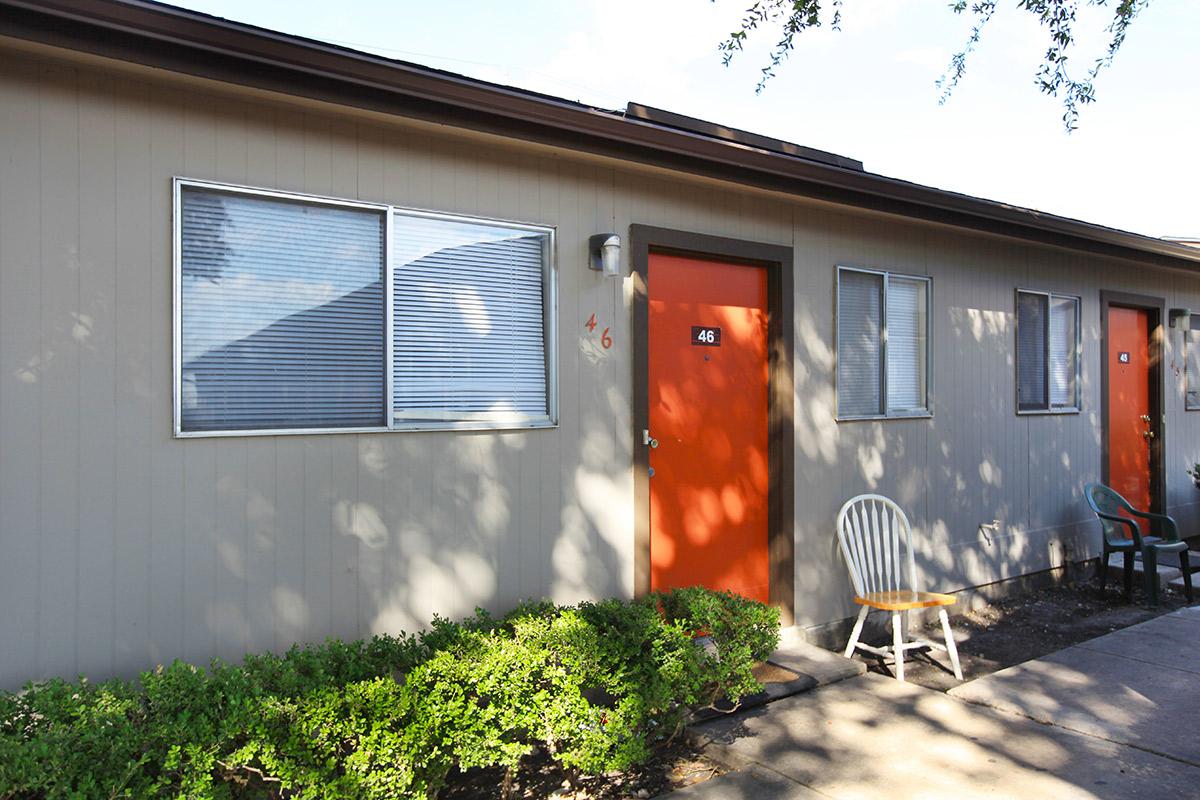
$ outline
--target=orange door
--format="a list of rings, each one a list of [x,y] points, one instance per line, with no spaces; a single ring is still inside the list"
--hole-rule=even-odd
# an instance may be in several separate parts
[[[697,585],[732,592],[764,602],[768,602],[768,445],[767,276],[764,268],[652,253],[648,264],[648,378],[650,434],[659,444],[650,451],[650,554],[652,591]]]
[[[1152,430],[1150,392],[1150,320],[1148,311],[1109,306],[1107,323],[1108,393],[1108,460],[1110,485],[1138,510],[1149,510],[1151,503],[1151,475],[1150,440],[1146,434]]]

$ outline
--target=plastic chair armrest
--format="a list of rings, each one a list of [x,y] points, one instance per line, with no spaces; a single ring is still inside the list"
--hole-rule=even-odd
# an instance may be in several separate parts
[[[1141,518],[1160,521],[1164,523],[1163,538],[1168,541],[1175,541],[1179,539],[1177,525],[1174,519],[1168,515],[1151,512],[1144,512],[1136,510],[1132,510],[1133,514]]]
[[[1141,548],[1143,545],[1140,529],[1135,521],[1127,517],[1107,514],[1100,512],[1096,512],[1100,519],[1123,524],[1128,526],[1135,547]]]

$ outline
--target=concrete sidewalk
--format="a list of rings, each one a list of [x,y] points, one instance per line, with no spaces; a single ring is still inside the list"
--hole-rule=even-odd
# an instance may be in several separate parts
[[[1035,720],[1148,750],[1200,766],[1200,607],[1192,606],[1001,671],[953,689],[948,693],[962,700],[1030,717]],[[1195,785],[1193,797],[1200,797],[1200,784]]]
[[[1194,683],[1162,683],[1162,674],[1184,673],[1184,682],[1200,677],[1200,609],[1192,608],[1089,642],[1064,663],[1061,656],[1075,647],[957,688],[953,696],[872,674],[839,682],[742,714],[710,721],[690,730],[696,744],[738,771],[680,792],[681,800],[807,798],[1013,798],[1017,800],[1094,798],[1200,798],[1200,759],[1193,759],[1200,710]],[[1151,673],[1160,676],[1151,691]]]

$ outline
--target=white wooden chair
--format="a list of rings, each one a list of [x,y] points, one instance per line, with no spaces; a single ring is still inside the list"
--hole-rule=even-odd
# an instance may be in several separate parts
[[[845,651],[846,657],[851,657],[856,648],[881,656],[893,653],[896,679],[904,681],[904,650],[926,647],[948,651],[956,679],[963,679],[957,652],[945,607],[957,602],[953,595],[917,591],[911,529],[905,513],[895,502],[881,495],[865,494],[850,499],[840,509],[836,522],[838,540],[852,580],[855,592],[854,602],[862,606]],[[937,606],[945,640],[944,644],[918,639],[905,642],[909,610]],[[893,645],[875,647],[858,642],[865,621],[871,609],[890,611],[892,616]]]

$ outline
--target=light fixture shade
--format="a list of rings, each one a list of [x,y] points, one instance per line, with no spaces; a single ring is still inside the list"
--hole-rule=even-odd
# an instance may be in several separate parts
[[[621,238],[614,233],[593,234],[589,239],[589,268],[603,273],[607,277],[618,277],[621,272]]]

